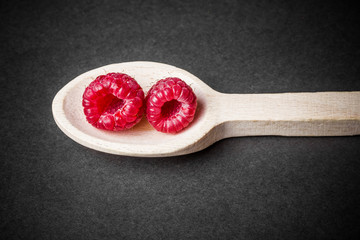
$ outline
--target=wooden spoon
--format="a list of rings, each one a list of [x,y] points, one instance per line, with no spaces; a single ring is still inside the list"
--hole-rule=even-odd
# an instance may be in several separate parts
[[[77,77],[61,89],[54,98],[52,108],[54,119],[61,130],[68,136],[77,142],[87,147],[112,154],[149,157],[182,155],[202,150],[220,139],[238,136],[258,136],[269,135],[292,136],[343,136],[360,134],[360,91],[354,92],[325,92],[303,93],[253,94],[228,94],[220,93],[212,89],[195,76],[188,72],[170,65],[152,62],[128,62],[104,66],[87,72]],[[97,129],[86,122],[82,105],[82,95],[86,86],[98,76],[111,72],[123,72],[135,78],[142,87],[146,93],[157,80],[168,77],[179,77],[192,87],[198,98],[198,106],[194,121],[185,129],[177,134],[167,134],[155,131],[144,117],[141,122],[131,129],[118,132],[111,132]]]

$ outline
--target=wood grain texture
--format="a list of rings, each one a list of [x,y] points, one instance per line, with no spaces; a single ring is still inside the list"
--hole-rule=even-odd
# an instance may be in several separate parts
[[[240,136],[261,136],[268,135],[291,136],[347,136],[360,134],[360,92],[326,92],[304,93],[252,94],[228,94],[220,93],[212,89],[195,76],[184,70],[165,64],[150,62],[130,62],[109,65],[92,70],[77,77],[62,88],[54,98],[52,108],[55,121],[61,130],[72,139],[84,146],[108,153],[123,155],[152,157],[182,155],[202,150],[215,142],[224,138]],[[119,132],[113,132],[96,129],[86,122],[81,105],[82,95],[87,85],[98,76],[111,72],[124,72],[134,77],[146,92],[156,81],[165,77],[179,77],[192,87],[198,99],[198,108],[193,122],[183,131],[175,135],[158,132],[152,128],[145,118],[132,129]]]

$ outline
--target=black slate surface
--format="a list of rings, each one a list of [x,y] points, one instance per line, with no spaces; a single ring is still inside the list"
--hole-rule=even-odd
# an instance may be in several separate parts
[[[359,236],[360,202],[360,137],[289,138],[279,137],[248,137],[223,140],[200,152],[184,156],[168,158],[136,158],[106,154],[85,148],[65,136],[58,128],[52,118],[51,107],[52,100],[58,90],[77,75],[94,68],[113,63],[140,60],[156,61],[174,65],[189,71],[220,92],[241,93],[360,90],[360,51],[359,16],[357,8],[340,1],[134,1],[9,1],[0,3],[1,50],[0,54],[1,102],[0,120],[1,128],[0,239],[355,239]]]

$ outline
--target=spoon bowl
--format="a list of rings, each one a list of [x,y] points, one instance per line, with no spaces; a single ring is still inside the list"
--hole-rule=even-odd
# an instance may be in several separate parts
[[[206,135],[211,129],[210,117],[212,110],[208,107],[210,93],[216,92],[209,87],[196,77],[188,72],[170,65],[151,62],[127,62],[125,63],[113,64],[101,67],[87,72],[77,77],[66,85],[58,92],[53,101],[53,112],[54,118],[58,126],[64,133],[77,142],[87,147],[97,150],[114,154],[136,156],[163,156],[178,155],[200,150],[201,146],[194,148],[192,145]],[[192,123],[186,128],[178,134],[168,134],[156,131],[147,121],[145,117],[131,129],[117,132],[102,130],[95,128],[86,121],[82,105],[82,95],[85,89],[97,76],[106,74],[110,72],[122,72],[134,77],[146,93],[154,83],[163,78],[170,77],[179,77],[192,87],[198,99],[198,105],[196,114]]]
[[[182,69],[169,65],[160,63],[140,62],[129,62],[107,65],[84,73],[72,80],[57,93],[52,104],[53,117],[59,128],[68,136],[75,141],[85,146],[96,150],[119,155],[152,157],[181,155],[199,151],[219,140],[227,137],[260,135],[303,136],[332,136],[360,134],[360,92],[291,93],[273,94],[223,94],[212,89],[194,75]],[[178,77],[191,86],[197,97],[198,105],[194,120],[182,131],[176,134],[168,134],[156,131],[147,121],[145,117],[131,129],[117,132],[102,130],[98,129],[87,123],[82,106],[82,96],[85,89],[97,76],[106,74],[111,72],[120,72],[125,73],[135,78],[145,93],[159,80],[168,77]]]

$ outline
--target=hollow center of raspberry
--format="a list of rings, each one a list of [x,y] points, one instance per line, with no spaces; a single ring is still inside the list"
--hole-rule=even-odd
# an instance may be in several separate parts
[[[109,94],[103,98],[101,102],[100,111],[103,114],[113,114],[124,105],[125,101],[116,97],[111,94]]]
[[[163,104],[163,106],[161,108],[161,115],[163,118],[167,118],[174,115],[175,114],[179,111],[181,107],[181,103],[174,99],[174,100],[169,101]]]

